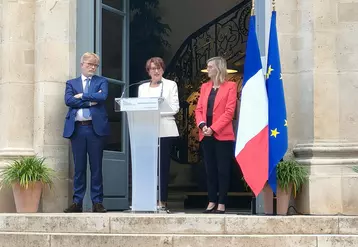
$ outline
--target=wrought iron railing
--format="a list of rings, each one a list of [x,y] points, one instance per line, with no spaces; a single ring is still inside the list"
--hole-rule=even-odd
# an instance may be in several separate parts
[[[210,57],[219,56],[226,58],[228,65],[238,67],[243,64],[245,53],[248,30],[248,24],[251,8],[251,0],[244,0],[222,15],[207,24],[192,34],[186,39],[178,50],[168,66],[166,70],[166,77],[177,82],[178,86],[181,109],[177,117],[177,122],[180,134],[180,139],[177,144],[172,153],[173,158],[182,163],[195,163],[198,157],[190,159],[188,153],[194,153],[194,157],[198,155],[198,146],[195,139],[192,126],[195,126],[193,112],[193,108],[195,108],[199,89],[203,81],[207,80],[206,74],[200,71],[206,67],[206,62]]]

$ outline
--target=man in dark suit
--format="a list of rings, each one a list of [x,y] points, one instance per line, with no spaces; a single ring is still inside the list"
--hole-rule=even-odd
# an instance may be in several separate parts
[[[93,205],[93,212],[107,212],[103,205],[103,193],[102,162],[105,136],[109,135],[109,131],[108,118],[104,104],[108,94],[108,82],[104,77],[96,76],[95,73],[99,65],[100,58],[94,53],[85,53],[81,58],[81,76],[66,82],[65,97],[65,103],[69,108],[65,121],[63,137],[70,138],[74,160],[74,187],[73,202],[71,206],[63,211],[66,213],[82,212],[82,204],[86,189],[87,153],[89,157],[91,176],[91,198]]]

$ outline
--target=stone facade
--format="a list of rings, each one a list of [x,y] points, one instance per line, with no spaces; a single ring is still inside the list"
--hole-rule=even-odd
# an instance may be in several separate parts
[[[0,55],[1,59],[0,86],[0,169],[10,160],[21,155],[31,155],[36,154],[46,157],[49,165],[57,171],[58,178],[52,191],[45,191],[43,198],[41,212],[59,212],[68,204],[69,142],[62,137],[63,120],[66,108],[63,102],[63,97],[65,81],[76,75],[76,0],[63,0],[59,1],[49,0],[0,0],[0,21],[1,25],[0,34],[1,40]],[[11,212],[15,209],[10,190],[2,189],[0,193],[0,212]]]
[[[316,214],[358,214],[358,200],[355,192],[358,185],[358,176],[350,168],[358,162],[358,134],[357,130],[358,112],[354,106],[358,92],[356,63],[358,59],[358,42],[356,38],[358,31],[358,1],[332,0],[324,1],[312,0],[290,1],[277,1],[279,38],[280,42],[282,67],[288,108],[290,145],[297,159],[310,168],[310,179],[297,201],[301,212]]]
[[[357,78],[358,44],[358,0],[300,0],[277,0],[276,4],[283,77],[285,85],[286,99],[288,111],[290,150],[289,154],[294,154],[298,160],[310,168],[310,179],[297,200],[300,211],[307,213],[334,214],[339,213],[358,214],[358,198],[355,193],[358,182],[358,176],[350,167],[358,163],[358,111],[354,105],[358,94]],[[69,142],[62,138],[63,119],[66,109],[63,102],[63,93],[66,80],[76,75],[76,0],[0,0],[0,169],[10,160],[21,155],[29,155],[38,154],[47,158],[48,164],[58,172],[59,177],[52,191],[46,191],[43,198],[41,210],[45,212],[60,212],[68,204],[70,191],[69,168]],[[2,189],[0,193],[0,212],[14,212],[14,206],[10,189]]]

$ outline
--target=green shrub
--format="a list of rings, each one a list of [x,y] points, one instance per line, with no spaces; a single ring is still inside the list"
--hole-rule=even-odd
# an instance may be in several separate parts
[[[19,182],[20,186],[27,189],[32,182],[39,182],[50,187],[53,185],[53,180],[55,176],[54,170],[48,167],[45,163],[45,158],[41,158],[36,156],[31,156],[29,157],[23,157],[17,160],[15,160],[3,169],[0,173],[0,180],[1,186],[10,186],[14,183]]]

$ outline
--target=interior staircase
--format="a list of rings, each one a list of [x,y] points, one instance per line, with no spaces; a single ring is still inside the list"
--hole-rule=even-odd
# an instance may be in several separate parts
[[[323,247],[358,246],[358,217],[350,216],[249,216],[229,214],[223,215],[188,214],[142,214],[118,213],[96,214],[92,213],[76,214],[0,214],[0,247],[61,247],[65,246],[88,247],[205,247],[223,246],[248,247],[252,246],[259,247],[263,246],[268,247]]]

